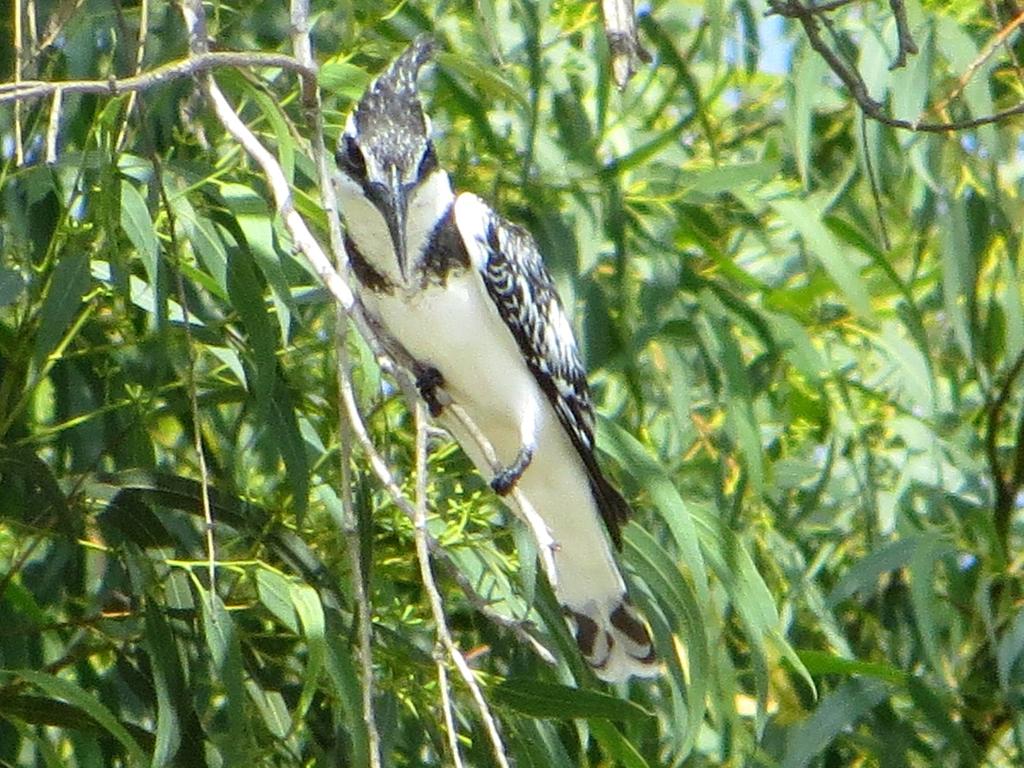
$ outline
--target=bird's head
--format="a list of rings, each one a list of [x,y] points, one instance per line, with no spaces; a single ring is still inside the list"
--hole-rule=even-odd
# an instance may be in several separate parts
[[[407,272],[410,200],[425,188],[438,182],[437,175],[441,174],[430,135],[430,122],[425,114],[416,89],[416,80],[420,69],[433,53],[433,42],[425,35],[420,35],[368,88],[349,117],[336,149],[336,162],[350,190],[358,190],[364,201],[374,207],[386,224],[399,271],[404,279]],[[443,186],[449,190],[447,177],[443,175]],[[351,218],[346,212],[346,221],[352,226]]]

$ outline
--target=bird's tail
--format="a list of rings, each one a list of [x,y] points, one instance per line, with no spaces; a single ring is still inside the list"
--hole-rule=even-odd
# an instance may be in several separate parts
[[[632,676],[651,677],[659,675],[660,667],[647,626],[630,602],[624,592],[601,605],[593,599],[583,605],[566,603],[563,608],[581,653],[598,677],[607,682],[623,682]]]

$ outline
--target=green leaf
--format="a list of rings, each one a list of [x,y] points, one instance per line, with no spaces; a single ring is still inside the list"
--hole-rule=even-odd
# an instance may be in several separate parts
[[[316,591],[308,585],[295,583],[291,585],[290,594],[293,605],[302,625],[303,634],[306,640],[308,648],[307,662],[303,677],[303,685],[298,704],[295,709],[294,719],[297,723],[303,719],[310,706],[317,691],[321,673],[324,668],[327,650],[326,637],[326,623],[322,605]]]
[[[111,711],[98,700],[94,694],[65,679],[34,670],[8,670],[3,673],[33,685],[51,696],[66,702],[82,711],[112,736],[123,746],[132,765],[143,766],[148,764],[147,758],[138,744]]]
[[[650,764],[646,761],[634,745],[613,725],[609,722],[601,720],[593,720],[590,724],[590,729],[604,750],[613,761],[614,765],[623,768],[650,768]]]
[[[324,92],[334,93],[349,99],[355,100],[361,97],[371,79],[370,75],[362,69],[346,62],[340,61],[329,61],[321,66],[318,75],[318,81],[321,88]]]
[[[476,85],[486,94],[488,101],[499,100],[512,101],[524,110],[529,108],[529,103],[525,94],[516,84],[493,68],[480,64],[478,60],[441,51],[436,54],[438,63],[447,70],[457,73]]]
[[[803,768],[811,763],[840,734],[852,728],[876,706],[887,698],[886,688],[882,682],[853,680],[842,684],[822,700],[811,716],[790,731],[786,743],[785,753],[780,768]]]
[[[598,442],[599,448],[611,455],[622,468],[632,476],[638,486],[648,494],[672,533],[681,553],[688,572],[693,580],[700,605],[708,605],[710,601],[705,565],[693,519],[688,508],[662,467],[650,457],[647,451],[634,437],[610,420],[599,415]]]
[[[22,294],[26,286],[24,279],[18,271],[0,266],[0,309],[16,301]]]
[[[879,662],[867,662],[843,658],[827,652],[811,650],[797,650],[797,655],[811,675],[840,675],[846,677],[860,676],[876,678],[885,682],[898,685],[905,685],[908,678],[907,673],[888,664]]]
[[[651,713],[631,701],[607,694],[536,680],[510,678],[491,688],[489,692],[493,701],[498,705],[532,717],[555,719],[586,719],[601,718],[611,720],[626,720],[651,717]]]
[[[206,646],[209,653],[212,679],[218,682],[224,693],[223,702],[215,708],[222,708],[226,716],[226,722],[218,729],[217,742],[227,765],[244,765],[248,759],[250,736],[249,725],[250,721],[245,715],[245,703],[246,697],[241,654],[235,623],[218,595],[210,593],[194,582],[197,593],[196,599],[201,605],[203,630]]]
[[[174,760],[181,744],[181,714],[178,707],[184,687],[182,670],[171,629],[159,605],[147,600],[145,611],[145,625],[146,645],[149,656],[157,702],[157,720],[156,735],[151,766],[155,768],[175,765]]]
[[[159,286],[158,269],[159,243],[155,233],[155,228],[145,200],[137,189],[127,181],[121,182],[120,219],[121,226],[130,241],[137,251],[143,263],[149,283],[155,288]]]
[[[771,204],[776,212],[791,225],[802,238],[809,250],[817,259],[837,287],[846,297],[855,312],[865,318],[869,318],[872,313],[869,292],[858,271],[851,263],[847,254],[825,226],[818,212],[805,202],[794,198],[774,200]]]
[[[37,370],[43,367],[47,357],[57,348],[80,309],[82,301],[89,287],[90,271],[88,255],[83,251],[68,253],[59,261],[53,271],[48,290],[39,311],[39,328],[35,336],[34,343],[33,363]]]

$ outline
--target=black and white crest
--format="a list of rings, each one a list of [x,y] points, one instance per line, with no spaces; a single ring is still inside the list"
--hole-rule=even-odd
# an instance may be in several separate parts
[[[352,116],[356,135],[361,145],[374,148],[371,160],[381,164],[402,167],[407,166],[407,158],[420,157],[429,141],[429,122],[424,113],[417,91],[416,82],[420,70],[433,54],[435,44],[427,35],[420,35],[386,71],[376,78],[359,102]],[[404,182],[413,181],[407,177]]]

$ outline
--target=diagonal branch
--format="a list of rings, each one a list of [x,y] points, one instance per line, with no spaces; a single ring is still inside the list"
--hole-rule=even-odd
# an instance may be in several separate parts
[[[843,0],[821,5],[806,5],[800,0],[767,0],[770,13],[799,21],[812,49],[819,54],[847,89],[865,115],[869,118],[889,127],[915,132],[944,133],[967,130],[986,125],[1003,122],[1015,116],[1024,115],[1024,102],[991,114],[961,121],[937,122],[916,122],[892,117],[883,109],[883,105],[871,96],[863,79],[856,68],[845,63],[822,38],[818,16],[827,10],[832,10],[848,4]],[[916,46],[910,36],[901,0],[890,0],[897,18],[900,52],[893,66],[900,64],[900,57],[913,52]],[[899,28],[902,23],[904,28],[902,33]]]

